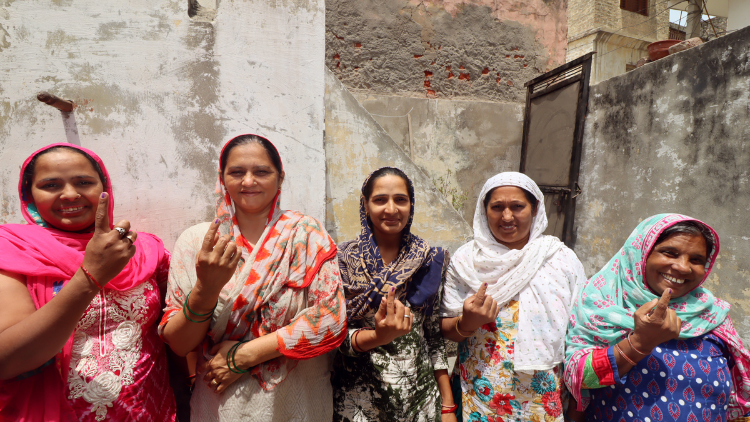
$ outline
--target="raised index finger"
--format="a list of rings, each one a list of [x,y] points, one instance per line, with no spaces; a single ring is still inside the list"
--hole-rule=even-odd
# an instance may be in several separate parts
[[[95,217],[95,231],[101,233],[106,233],[110,231],[110,226],[108,209],[109,205],[109,197],[107,192],[103,192],[99,199],[97,210]]]
[[[388,293],[387,300],[387,316],[393,315],[395,308],[395,288],[392,287]]]
[[[219,219],[217,218],[211,223],[207,232],[204,238],[201,249],[206,252],[211,252],[216,242],[216,236],[219,226]]]
[[[667,312],[669,301],[671,300],[671,296],[672,290],[670,289],[665,289],[652,315],[658,318],[665,318]]]
[[[477,299],[479,304],[481,305],[485,298],[486,294],[487,287],[487,283],[483,283],[480,287],[475,295]]]

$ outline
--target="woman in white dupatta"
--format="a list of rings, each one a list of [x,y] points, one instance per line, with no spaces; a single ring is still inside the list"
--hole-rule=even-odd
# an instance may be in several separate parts
[[[542,235],[547,226],[543,194],[533,180],[521,173],[505,172],[490,178],[485,184],[478,198],[474,221],[474,239],[458,249],[449,264],[441,312],[443,333],[446,338],[459,342],[459,352],[453,376],[460,380],[463,421],[562,421],[563,384],[560,379],[564,357],[564,342],[570,309],[577,285],[586,282],[583,267],[574,253],[555,237]]]

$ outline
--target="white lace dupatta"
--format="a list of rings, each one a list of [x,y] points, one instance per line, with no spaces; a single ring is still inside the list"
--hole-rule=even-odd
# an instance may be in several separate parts
[[[564,357],[564,340],[570,303],[561,303],[560,297],[571,298],[571,279],[568,274],[550,263],[550,257],[566,247],[557,237],[541,235],[548,225],[546,216],[543,195],[536,183],[527,176],[516,172],[505,172],[490,178],[485,184],[478,198],[473,225],[475,239],[460,247],[451,259],[447,273],[442,312],[444,316],[456,316],[462,312],[464,300],[475,293],[483,283],[488,283],[487,292],[501,306],[519,295],[519,314],[518,333],[515,344],[514,367],[516,371],[547,370],[562,362]],[[483,200],[489,191],[498,186],[516,186],[531,192],[539,201],[537,213],[532,222],[529,241],[522,250],[512,250],[496,241],[489,227]],[[554,291],[563,295],[548,294]]]

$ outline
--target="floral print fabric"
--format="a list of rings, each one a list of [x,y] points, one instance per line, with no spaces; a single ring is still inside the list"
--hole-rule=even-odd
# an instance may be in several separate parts
[[[519,301],[512,300],[501,308],[496,322],[482,326],[473,335],[459,344],[457,365],[456,370],[459,374],[462,393],[463,420],[473,422],[509,422],[513,421],[552,422],[563,422],[561,370],[559,365],[549,370],[538,370],[531,373],[515,371],[513,363],[519,318]]]

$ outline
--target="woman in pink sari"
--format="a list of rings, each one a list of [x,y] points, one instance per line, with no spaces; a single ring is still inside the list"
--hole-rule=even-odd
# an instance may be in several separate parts
[[[175,403],[168,379],[165,349],[156,332],[160,309],[160,289],[166,282],[170,256],[157,236],[132,231],[127,219],[111,225],[113,202],[111,182],[102,162],[93,152],[71,144],[53,144],[36,151],[23,163],[19,185],[22,213],[28,224],[8,224],[0,226],[0,385],[0,421],[100,421],[106,419],[120,421],[175,421]]]

